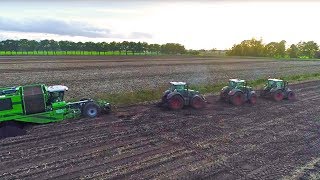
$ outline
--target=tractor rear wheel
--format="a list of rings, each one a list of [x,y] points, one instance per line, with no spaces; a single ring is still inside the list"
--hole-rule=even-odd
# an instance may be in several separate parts
[[[238,106],[243,104],[244,102],[244,94],[241,92],[237,92],[232,96],[231,97],[231,103],[234,105]]]
[[[257,95],[256,94],[252,94],[249,100],[250,104],[254,104],[252,105],[256,104],[257,100]]]
[[[26,132],[23,128],[22,124],[19,123],[14,121],[8,121],[0,124],[0,139],[10,137],[21,136],[26,134]]]
[[[278,90],[274,92],[273,95],[273,99],[278,102],[283,100],[284,96],[283,92],[280,90]]]
[[[192,98],[191,102],[191,106],[195,109],[201,109],[205,107],[205,103],[204,99],[200,98],[202,97],[196,96]]]
[[[86,117],[90,118],[94,118],[100,115],[101,111],[101,109],[96,103],[92,102],[88,102],[83,108],[82,113],[83,116]]]
[[[168,107],[172,110],[177,110],[182,109],[184,105],[184,101],[182,97],[178,95],[175,95],[169,99],[168,102]]]
[[[295,98],[295,93],[293,91],[289,91],[287,95],[287,99],[290,100],[294,100]]]

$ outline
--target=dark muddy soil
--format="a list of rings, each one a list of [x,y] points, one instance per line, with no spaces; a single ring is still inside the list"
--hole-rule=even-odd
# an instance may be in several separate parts
[[[144,179],[200,179],[278,179],[284,177],[292,177],[297,169],[304,166],[320,155],[320,81],[314,81],[291,86],[297,95],[297,100],[277,102],[260,98],[255,106],[248,104],[241,107],[236,107],[223,102],[219,102],[217,96],[207,96],[208,106],[202,110],[196,110],[188,108],[176,112],[157,107],[155,104],[134,106],[121,108],[109,115],[93,119],[70,120],[59,123],[34,126],[27,127],[28,135],[0,140],[0,179]],[[319,165],[299,176],[309,178],[311,173],[319,170]]]

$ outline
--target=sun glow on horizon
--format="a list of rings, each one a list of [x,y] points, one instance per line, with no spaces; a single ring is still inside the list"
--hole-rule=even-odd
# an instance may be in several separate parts
[[[95,38],[89,37],[61,35],[46,33],[37,33],[8,31],[0,30],[2,38],[26,38],[26,35],[34,39],[43,39],[47,38],[62,39],[77,41],[122,41],[126,40],[133,41],[145,41],[149,43],[160,43],[174,42],[183,44],[189,49],[226,49],[231,48],[233,44],[241,42],[242,40],[254,38],[262,39],[266,42],[286,40],[288,44],[303,41],[313,40],[320,43],[318,17],[320,17],[320,2],[308,1],[310,2],[298,1],[245,2],[227,1],[211,2],[207,1],[203,2],[157,2],[144,4],[137,6],[131,5],[112,7],[108,3],[94,4],[85,8],[80,6],[77,8],[73,8],[69,5],[63,6],[56,10],[56,6],[49,7],[46,14],[43,14],[43,10],[41,4],[22,13],[19,11],[6,10],[5,7],[0,7],[0,17],[28,18],[49,18],[62,19],[65,21],[77,21],[89,24],[98,28],[104,28],[110,30],[108,37],[99,37]],[[129,36],[133,33],[145,35],[146,36]]]

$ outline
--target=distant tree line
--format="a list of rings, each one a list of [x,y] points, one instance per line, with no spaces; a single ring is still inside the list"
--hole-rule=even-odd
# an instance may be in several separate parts
[[[18,40],[8,40],[0,41],[0,51],[4,52],[4,54],[14,55],[20,52],[27,55],[32,54],[40,54],[38,53],[49,55],[49,53],[53,55],[62,54],[68,55],[69,53],[75,54],[75,51],[81,55],[91,55],[93,54],[104,55],[109,52],[109,54],[115,54],[116,51],[118,55],[119,54],[124,54],[126,55],[131,54],[133,55],[138,53],[141,54],[184,54],[188,52],[183,45],[176,43],[169,43],[161,45],[159,44],[149,44],[145,42],[131,42],[127,41],[119,42],[112,41],[114,42],[78,42],[66,41],[44,40],[39,41],[24,39]]]
[[[313,41],[304,42],[300,42],[296,44],[292,44],[289,48],[286,48],[286,42],[287,41],[283,40],[279,42],[271,42],[267,44],[262,44],[262,40],[258,40],[253,38],[254,39],[249,40],[245,40],[243,41],[239,44],[235,44],[231,49],[227,51],[227,55],[234,56],[246,56],[263,57],[286,58],[320,58],[320,56],[319,45]]]

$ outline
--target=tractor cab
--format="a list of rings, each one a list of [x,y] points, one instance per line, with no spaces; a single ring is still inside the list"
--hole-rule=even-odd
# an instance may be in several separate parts
[[[271,89],[271,88],[282,89],[285,87],[285,82],[283,80],[277,79],[268,79],[267,86],[267,87]]]
[[[260,93],[260,96],[263,97],[271,98],[276,101],[280,101],[284,99],[292,100],[295,99],[295,94],[288,86],[288,82],[280,79],[268,79],[265,86],[264,87]]]
[[[253,87],[248,86],[246,81],[245,80],[237,79],[229,79],[229,84],[221,89],[220,95],[220,99],[223,100],[230,102],[235,105],[241,105],[246,102],[248,102],[255,105],[257,97],[255,91],[251,88]]]
[[[181,92],[187,90],[188,90],[188,86],[187,83],[183,82],[170,82],[171,85],[170,90],[171,92],[176,91]]]
[[[203,96],[198,92],[200,91],[191,90],[186,82],[170,82],[170,88],[163,93],[162,99],[160,103],[162,105],[168,106],[169,108],[173,110],[177,110],[182,108],[185,106],[191,106],[196,109],[199,109],[205,106],[205,100]]]
[[[47,92],[48,90],[48,103],[51,104],[56,102],[60,102],[64,101],[64,95],[65,91],[68,91],[68,87],[61,85],[56,85],[52,86],[49,86]]]
[[[235,79],[230,79],[229,82],[229,87],[232,89],[240,89],[244,87],[245,85],[246,87],[246,82],[245,80]]]

